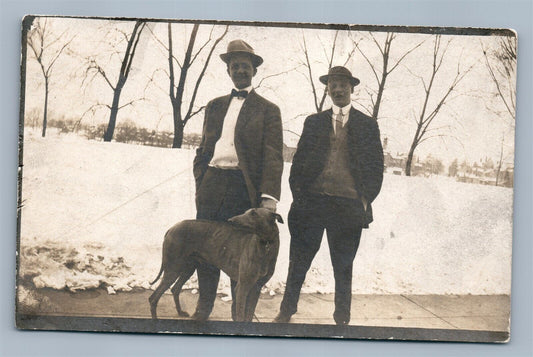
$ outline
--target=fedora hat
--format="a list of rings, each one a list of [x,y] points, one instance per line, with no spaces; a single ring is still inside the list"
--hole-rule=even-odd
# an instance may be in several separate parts
[[[326,85],[327,85],[329,77],[332,76],[339,76],[348,78],[353,86],[357,86],[360,82],[361,81],[357,78],[353,77],[351,72],[346,68],[342,66],[337,66],[330,68],[327,75],[322,75],[324,76],[319,77],[320,82]]]
[[[260,66],[263,62],[263,58],[255,54],[254,50],[251,46],[241,39],[237,39],[230,42],[228,44],[226,53],[220,55],[220,57],[225,63],[229,63],[230,59],[231,59],[232,55],[239,53],[245,53],[250,55],[252,62],[252,64],[256,67]]]

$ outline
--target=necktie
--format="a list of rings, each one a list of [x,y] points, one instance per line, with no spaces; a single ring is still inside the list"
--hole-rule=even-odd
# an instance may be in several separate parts
[[[247,97],[248,92],[245,90],[238,91],[234,89],[232,89],[231,93],[231,97],[243,98],[243,99]]]
[[[342,128],[342,111],[338,111],[340,112],[335,116],[335,134],[338,135],[339,135],[339,133]]]

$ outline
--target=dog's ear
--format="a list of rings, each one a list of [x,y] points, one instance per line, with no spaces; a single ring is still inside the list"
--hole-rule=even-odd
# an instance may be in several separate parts
[[[281,216],[282,215],[277,214],[279,213],[274,213],[274,216],[275,218],[278,222],[283,224],[284,222]]]
[[[230,218],[228,221],[231,222],[241,225],[241,226],[253,229],[257,227],[255,225],[257,213],[255,210],[251,209],[244,213]]]

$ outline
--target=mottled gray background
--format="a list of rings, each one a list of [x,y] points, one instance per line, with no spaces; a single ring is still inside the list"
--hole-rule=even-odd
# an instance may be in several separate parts
[[[2,291],[0,295],[0,355],[158,355],[296,355],[321,355],[325,354],[407,356],[443,355],[528,356],[533,355],[532,334],[532,218],[532,113],[532,35],[533,6],[531,0],[515,1],[428,1],[379,0],[367,1],[202,1],[158,0],[154,1],[112,0],[31,1],[27,0],[0,0],[1,38],[2,50],[0,55],[2,116],[0,134],[0,170],[2,246],[0,255]],[[518,88],[516,130],[515,193],[511,342],[505,345],[473,344],[347,341],[259,338],[247,338],[86,333],[15,331],[14,326],[14,314],[17,148],[19,92],[20,26],[24,14],[41,14],[196,19],[243,20],[338,23],[514,28],[518,33]]]

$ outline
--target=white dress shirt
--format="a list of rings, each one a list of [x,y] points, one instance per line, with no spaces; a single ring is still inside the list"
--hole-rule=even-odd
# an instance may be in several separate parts
[[[349,118],[349,114],[351,107],[351,103],[346,106],[341,108],[333,104],[332,107],[333,112],[332,119],[332,123],[335,134],[336,134],[335,129],[336,128],[335,121],[336,120],[339,113],[343,114],[342,115],[342,126],[344,127]]]
[[[216,142],[214,153],[209,165],[212,166],[223,169],[238,169],[238,159],[235,147],[234,140],[235,128],[240,111],[245,100],[245,98],[237,97],[232,97],[223,123],[223,127],[220,139]],[[252,85],[243,89],[249,93],[252,89]]]
[[[234,142],[235,134],[235,128],[240,111],[246,98],[236,97],[232,97],[223,123],[223,127],[220,139],[216,142],[214,153],[209,165],[215,167],[223,169],[239,169],[239,164]],[[262,193],[261,198],[268,198],[278,202],[278,200],[268,194]],[[242,89],[250,93],[252,86]]]

